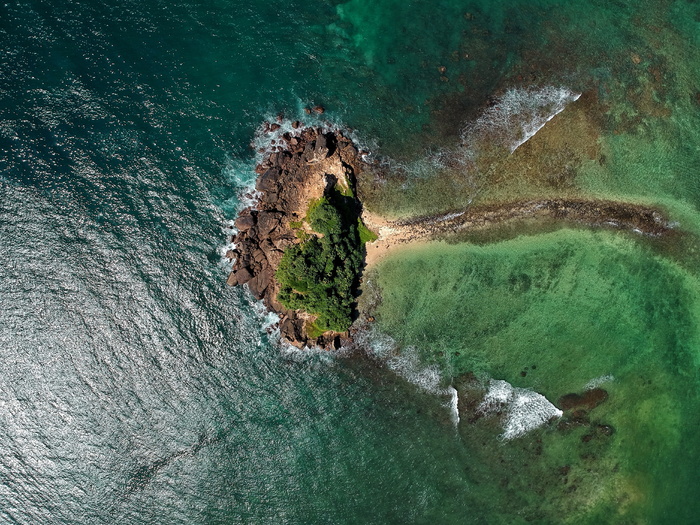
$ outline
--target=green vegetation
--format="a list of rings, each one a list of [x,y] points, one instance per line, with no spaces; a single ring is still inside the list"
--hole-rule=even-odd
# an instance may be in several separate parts
[[[364,257],[364,238],[370,238],[373,234],[365,226],[363,233],[357,215],[356,200],[338,191],[311,203],[306,218],[317,235],[310,235],[302,242],[287,249],[276,272],[276,277],[281,286],[278,299],[287,308],[302,310],[319,317],[312,325],[309,335],[318,335],[329,330],[340,332],[346,331],[352,324],[356,292]]]
[[[358,222],[357,226],[361,244],[362,243],[373,242],[378,239],[378,235],[372,231],[362,222],[361,218],[358,218]]]
[[[314,339],[312,338],[317,338],[321,336],[324,332],[324,330],[323,330],[318,327],[316,322],[311,322],[306,325],[306,332],[308,337]]]

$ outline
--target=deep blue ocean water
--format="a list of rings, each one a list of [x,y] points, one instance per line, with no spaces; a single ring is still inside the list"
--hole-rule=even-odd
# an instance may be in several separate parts
[[[334,106],[330,116],[342,121],[345,109],[337,106],[355,86],[319,78],[332,39],[325,27],[336,15],[329,4],[217,2],[128,2],[116,5],[87,2],[13,2],[0,5],[0,241],[6,260],[0,267],[1,409],[0,522],[21,524],[78,523],[302,523],[410,521],[430,509],[436,487],[417,482],[416,477],[439,480],[447,474],[407,436],[451,443],[452,427],[436,425],[406,400],[414,390],[387,381],[382,372],[362,373],[366,365],[314,355],[284,355],[268,341],[262,314],[257,314],[246,291],[225,286],[226,273],[219,251],[227,242],[225,223],[234,217],[238,197],[253,179],[254,152],[250,147],[256,127],[279,111],[301,115],[307,101]]]
[[[275,116],[353,128],[356,139],[379,156],[409,163],[446,144],[458,144],[464,122],[476,117],[493,95],[513,83],[557,82],[580,91],[628,70],[610,65],[642,41],[626,24],[640,16],[637,5],[582,2],[566,7],[548,1],[524,6],[517,2],[281,1],[127,1],[117,4],[69,0],[7,2],[0,5],[0,480],[0,524],[142,524],[501,523],[577,521],[578,507],[569,516],[522,515],[500,479],[489,478],[489,460],[467,447],[455,429],[445,397],[427,394],[376,360],[281,350],[265,327],[269,320],[244,289],[226,287],[227,267],[222,258],[232,221],[255,177],[256,129]],[[667,15],[684,21],[673,28],[680,40],[696,33],[695,7],[650,3],[646,22],[665,24]],[[304,114],[306,104],[323,104],[328,112],[316,118]],[[616,83],[599,88],[601,99],[612,98]]]

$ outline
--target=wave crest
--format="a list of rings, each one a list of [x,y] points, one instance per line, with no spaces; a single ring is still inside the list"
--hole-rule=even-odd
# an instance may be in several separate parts
[[[491,379],[489,383],[489,390],[477,409],[486,415],[493,414],[504,414],[502,439],[508,440],[518,437],[545,424],[552,419],[561,417],[563,413],[544,396],[531,390],[520,388],[516,388],[506,381]]]
[[[563,110],[570,103],[578,99],[581,94],[562,87],[547,86],[537,89],[510,88],[500,97],[475,121],[467,126],[462,133],[463,142],[469,144],[479,141],[488,140],[509,149],[511,153],[537,133],[548,122]]]

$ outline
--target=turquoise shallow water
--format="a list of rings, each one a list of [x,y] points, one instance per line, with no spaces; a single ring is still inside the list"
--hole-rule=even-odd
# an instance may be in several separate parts
[[[0,315],[0,522],[9,524],[218,523],[491,523],[545,522],[692,523],[697,510],[692,491],[697,486],[696,311],[697,152],[698,10],[694,3],[520,2],[227,2],[184,2],[10,2],[0,6]],[[311,102],[327,106],[322,119],[353,128],[358,139],[395,170],[374,187],[368,203],[391,214],[446,210],[478,197],[485,200],[554,193],[593,194],[663,204],[688,235],[658,246],[605,233],[556,232],[477,249],[470,245],[445,254],[446,283],[422,295],[436,323],[422,328],[420,312],[400,301],[387,302],[379,324],[399,342],[417,345],[417,367],[436,365],[444,383],[470,369],[540,391],[552,399],[599,373],[617,376],[598,418],[618,428],[613,440],[596,444],[597,459],[587,467],[578,433],[563,436],[542,430],[505,444],[494,425],[455,428],[445,396],[425,393],[380,360],[282,352],[265,329],[266,320],[244,290],[225,288],[226,268],[220,259],[231,221],[254,177],[256,128],[279,113],[309,121],[302,108]],[[512,155],[485,146],[456,167],[434,161],[457,151],[465,125],[499,102],[508,88],[537,90],[552,84],[585,94]],[[611,344],[611,353],[552,380],[560,347],[582,358],[593,345]],[[555,485],[564,461],[580,479],[577,498]],[[398,261],[382,276],[400,299],[406,283]],[[489,298],[502,293],[497,309],[476,310],[464,307],[474,296]],[[532,383],[520,380],[520,368],[536,354],[541,377]],[[455,261],[475,250],[479,261],[466,281]],[[439,360],[424,343],[428,328],[434,348],[461,353],[458,360]],[[563,301],[578,313],[548,335]],[[623,330],[609,316],[626,316]],[[532,282],[548,288],[535,294]]]

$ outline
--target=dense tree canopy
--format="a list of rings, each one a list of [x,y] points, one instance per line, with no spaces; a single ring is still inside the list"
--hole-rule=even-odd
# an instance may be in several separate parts
[[[364,244],[361,240],[358,228],[359,222],[354,207],[354,199],[335,192],[328,197],[324,197],[312,204],[307,217],[312,228],[319,235],[310,235],[303,242],[287,249],[277,270],[276,277],[282,287],[277,298],[286,308],[299,309],[319,316],[314,325],[319,331],[331,330],[339,332],[346,331],[351,325],[356,292],[364,257]]]

